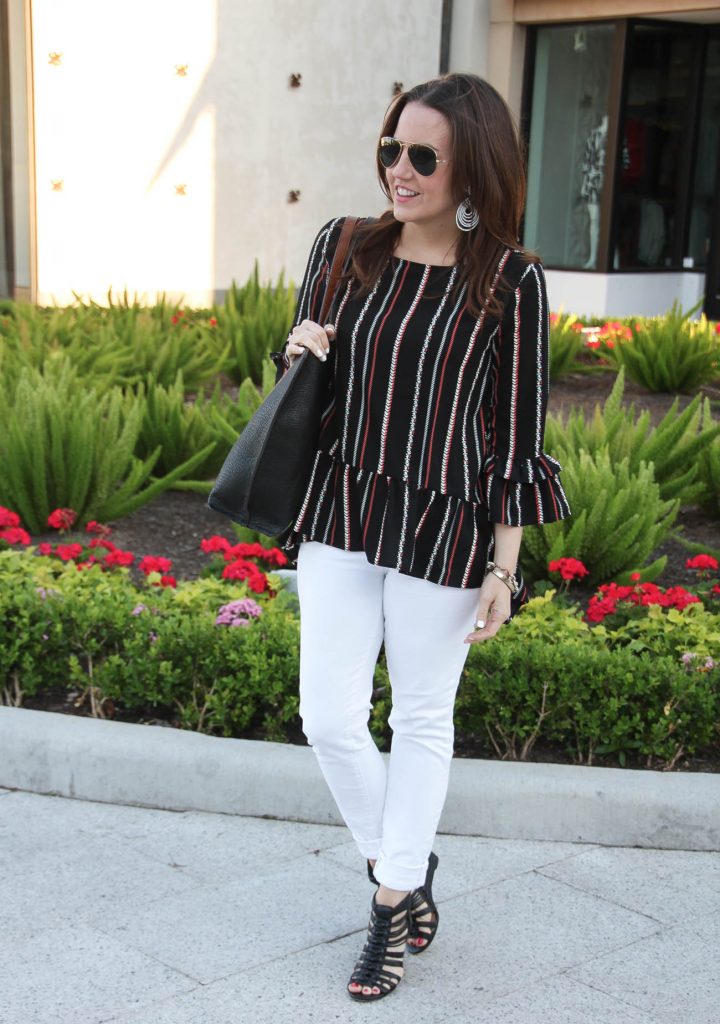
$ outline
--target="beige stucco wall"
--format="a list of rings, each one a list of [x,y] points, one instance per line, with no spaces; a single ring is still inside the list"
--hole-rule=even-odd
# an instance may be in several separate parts
[[[109,288],[151,297],[164,290],[195,304],[209,302],[216,290],[247,277],[257,256],[265,279],[283,269],[298,281],[313,234],[327,218],[346,213],[378,213],[385,203],[375,179],[373,151],[381,120],[397,80],[408,86],[438,73],[442,5],[439,0],[415,0],[410,18],[406,8],[376,0],[354,5],[325,0],[127,0],[120,6],[92,0],[32,0],[37,206],[38,302],[72,302],[72,290],[104,302]],[[301,88],[289,88],[290,73],[302,74]],[[287,203],[289,190],[300,190],[300,202]],[[187,75],[177,75],[176,65],[187,65]],[[50,63],[50,53],[60,53],[59,63]]]

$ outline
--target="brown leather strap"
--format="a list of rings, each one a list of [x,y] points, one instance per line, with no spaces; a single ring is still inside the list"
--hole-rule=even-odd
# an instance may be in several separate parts
[[[359,218],[347,216],[343,224],[335,252],[328,282],[318,322],[323,328],[325,325],[325,318],[327,317],[338,282],[341,276],[351,239]]]

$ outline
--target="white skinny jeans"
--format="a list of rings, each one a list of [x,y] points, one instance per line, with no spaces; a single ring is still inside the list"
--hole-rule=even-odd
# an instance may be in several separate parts
[[[379,882],[393,889],[410,890],[422,885],[446,795],[454,743],[453,708],[462,670],[471,646],[462,641],[473,628],[480,588],[448,587],[369,562],[364,551],[348,551],[315,541],[301,542],[297,562],[297,582],[300,605],[300,713],[305,733],[340,812],[364,857],[378,860],[373,871]],[[388,768],[368,729],[374,671],[383,638],[393,700],[389,721],[393,734]]]

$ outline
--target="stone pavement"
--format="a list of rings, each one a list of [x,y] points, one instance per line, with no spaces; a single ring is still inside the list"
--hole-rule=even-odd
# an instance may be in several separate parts
[[[425,954],[406,958],[406,975],[395,993],[369,1006],[351,1001],[344,988],[363,943],[372,893],[363,862],[346,828],[195,811],[180,812],[91,802],[0,788],[0,1024],[286,1024],[411,1019],[420,1024],[701,1024],[720,1023],[720,854],[616,847],[577,843],[507,840],[438,835],[435,848],[441,858],[434,886],[440,912],[438,937]]]

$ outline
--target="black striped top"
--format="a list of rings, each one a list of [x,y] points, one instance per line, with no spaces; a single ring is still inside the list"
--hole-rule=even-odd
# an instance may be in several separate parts
[[[328,358],[329,397],[322,416],[317,451],[297,519],[277,540],[293,564],[301,541],[314,540],[349,550],[364,550],[369,561],[447,586],[480,587],[494,546],[493,522],[515,526],[548,523],[572,515],[559,476],[562,466],[542,450],[548,393],[549,313],[542,265],[526,263],[519,252],[506,248],[495,272],[512,288],[501,321],[484,314],[478,319],[468,312],[466,286],[454,291],[458,267],[428,266],[392,256],[368,296],[357,298],[350,283],[337,292],[328,320],[337,327]],[[315,238],[300,291],[294,323],[317,319],[343,217],[328,222]],[[518,565],[521,592],[513,598],[512,615],[530,598]],[[285,372],[278,358],[276,382]]]

